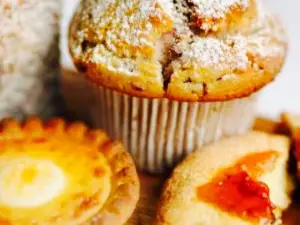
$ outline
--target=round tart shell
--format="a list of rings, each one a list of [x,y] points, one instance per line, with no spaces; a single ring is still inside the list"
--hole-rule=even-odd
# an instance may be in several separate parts
[[[139,198],[139,192],[140,188],[138,176],[132,159],[129,153],[125,151],[123,145],[117,141],[111,141],[105,133],[101,130],[89,130],[83,123],[78,122],[67,124],[63,119],[57,118],[51,120],[47,123],[43,123],[39,118],[33,117],[22,123],[20,123],[13,119],[6,119],[1,122],[1,130],[0,141],[10,142],[28,140],[40,140],[47,139],[48,136],[54,136],[54,138],[67,138],[75,142],[84,143],[97,147],[107,160],[111,173],[111,186],[109,195],[100,211],[83,224],[119,225],[123,225],[129,218],[132,214],[135,208]],[[9,221],[5,221],[5,224],[14,224]],[[61,146],[63,147],[63,142]]]

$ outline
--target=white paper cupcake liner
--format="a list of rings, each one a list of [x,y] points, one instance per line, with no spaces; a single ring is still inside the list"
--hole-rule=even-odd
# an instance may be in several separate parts
[[[125,146],[131,153],[139,169],[145,171],[153,173],[160,173],[172,167],[186,155],[205,144],[216,141],[223,137],[241,134],[250,129],[255,118],[255,106],[256,98],[255,96],[223,102],[205,103],[193,103],[172,101],[165,99],[150,99],[133,97],[91,84],[94,94],[94,102],[91,112],[92,121],[95,126],[105,129],[112,138],[122,140]]]

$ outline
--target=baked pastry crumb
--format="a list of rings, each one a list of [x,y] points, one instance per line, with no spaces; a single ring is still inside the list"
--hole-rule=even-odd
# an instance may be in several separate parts
[[[290,144],[289,139],[284,136],[267,134],[262,132],[251,132],[242,136],[225,139],[221,141],[207,146],[200,149],[186,158],[174,171],[170,178],[166,183],[158,206],[156,221],[156,225],[198,224],[209,225],[222,224],[239,225],[262,224],[266,225],[281,224],[281,217],[282,211],[288,207],[291,201],[289,196],[293,187],[292,183],[287,171],[287,165]]]
[[[80,5],[75,14],[70,27],[69,42],[70,50],[77,68],[83,72],[96,84],[128,94],[136,96],[152,98],[161,97],[182,101],[202,101],[225,100],[247,96],[271,81],[280,70],[284,61],[287,45],[282,27],[275,17],[265,10],[261,3],[253,0],[207,1],[164,0],[156,1],[137,0],[131,1],[97,1],[85,0]]]

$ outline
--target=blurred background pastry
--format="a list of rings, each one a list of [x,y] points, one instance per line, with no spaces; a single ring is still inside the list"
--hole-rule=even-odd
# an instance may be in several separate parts
[[[217,1],[204,5],[197,1],[187,4],[183,1],[127,1],[120,2],[83,0],[77,9],[70,26],[69,43],[71,53],[78,70],[86,75],[86,80],[94,94],[93,104],[89,107],[93,124],[104,128],[115,138],[122,139],[132,154],[139,168],[153,172],[159,172],[171,167],[185,155],[204,144],[229,136],[243,133],[251,127],[255,114],[255,92],[273,80],[283,65],[287,47],[285,36],[280,24],[262,5],[260,1],[234,1],[230,4]]]
[[[49,225],[66,224],[85,224],[124,225],[133,212],[139,198],[139,181],[132,158],[119,142],[111,141],[102,130],[90,130],[82,122],[67,124],[61,119],[52,119],[46,123],[37,118],[30,118],[22,124],[12,119],[7,119],[1,122],[1,131],[0,140],[1,144],[0,157],[0,223],[13,225],[28,224],[45,224]]]
[[[158,207],[156,221],[155,225],[173,225],[190,224],[213,225],[219,224],[226,225],[277,225],[282,224],[281,217],[283,210],[287,209],[291,202],[290,196],[293,189],[293,183],[287,171],[289,154],[290,141],[286,136],[273,135],[261,132],[252,132],[242,136],[225,139],[219,142],[205,147],[187,157],[174,171],[171,177],[167,182],[164,188]]]
[[[282,117],[283,127],[286,128],[291,137],[293,141],[293,152],[292,156],[294,156],[296,160],[295,162],[297,171],[298,177],[300,176],[300,117],[298,114],[290,113],[286,113],[288,112],[284,113],[283,112]]]
[[[58,45],[59,35],[59,21],[61,6],[61,0],[45,0],[41,1],[35,0],[2,0],[0,3],[0,98],[0,117],[11,116],[15,116],[20,118],[32,114],[38,114],[44,117],[55,113],[53,105],[59,101],[57,99],[59,66],[59,49]]]

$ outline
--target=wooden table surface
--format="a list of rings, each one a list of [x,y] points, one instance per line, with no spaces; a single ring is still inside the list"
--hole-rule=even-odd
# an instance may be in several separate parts
[[[161,177],[147,174],[140,173],[141,189],[141,197],[139,203],[135,212],[131,218],[126,225],[149,225],[153,224],[153,219],[155,215],[155,207],[159,197],[161,190],[163,184],[165,179]],[[300,203],[298,206],[295,202],[286,213],[284,213],[283,219],[284,225],[300,225]],[[272,133],[276,132],[280,128],[279,124],[275,123],[272,121],[267,121],[263,119],[258,119],[254,129],[263,130]]]

